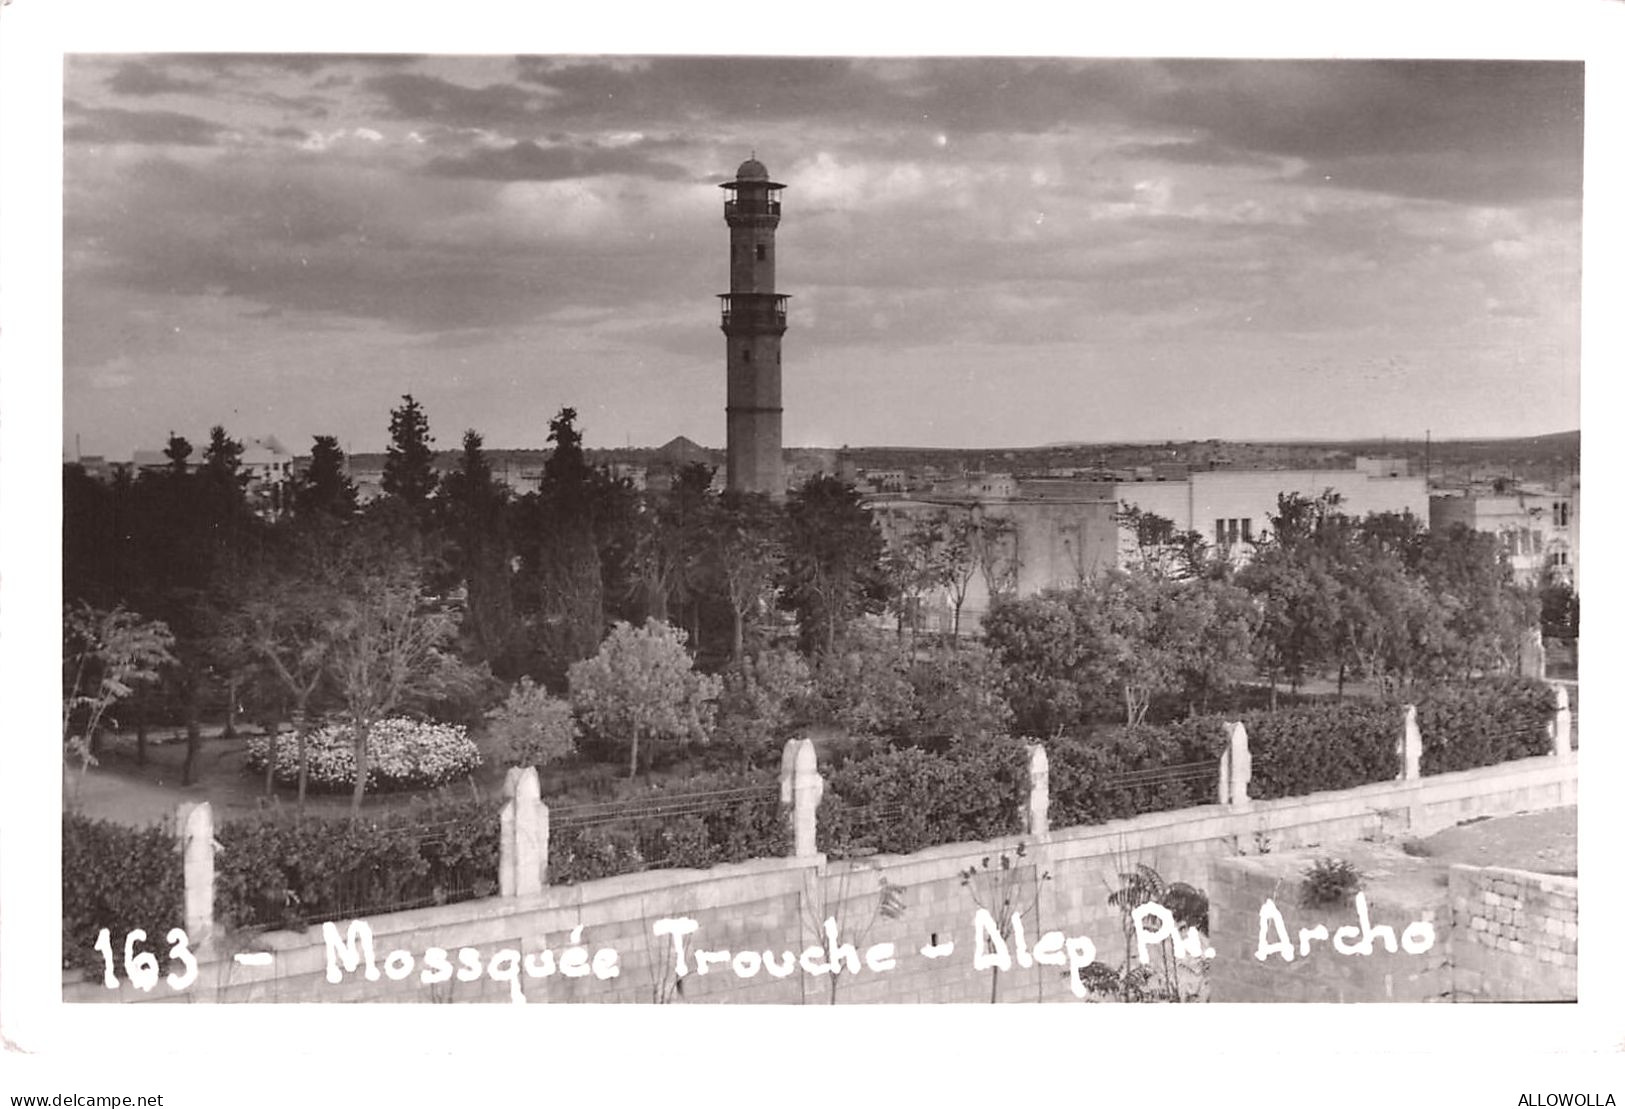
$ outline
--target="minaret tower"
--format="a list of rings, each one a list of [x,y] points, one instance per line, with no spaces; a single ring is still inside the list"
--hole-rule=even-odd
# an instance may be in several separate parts
[[[775,234],[780,218],[779,192],[786,186],[771,181],[765,167],[753,157],[739,166],[735,180],[720,185],[731,193],[725,204],[725,217],[730,229],[730,292],[721,295],[721,327],[727,338],[727,490],[784,497],[785,483],[782,446],[781,339],[787,327],[787,296],[775,292]]]

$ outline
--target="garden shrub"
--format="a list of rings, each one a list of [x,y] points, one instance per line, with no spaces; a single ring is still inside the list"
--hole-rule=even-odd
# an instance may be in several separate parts
[[[1244,718],[1252,759],[1251,798],[1269,799],[1343,789],[1396,778],[1401,768],[1398,746],[1404,721],[1400,708],[1390,701],[1351,701],[1270,713],[1251,714]]]
[[[299,929],[330,920],[337,921],[366,914],[458,901],[496,894],[500,855],[500,803],[484,800],[437,803],[357,821],[341,817],[229,820],[217,828],[215,904],[217,918],[230,927]]]
[[[1084,734],[1057,737],[1044,743],[1049,766],[1051,828],[1075,826],[1216,802],[1218,770],[1190,779],[1132,784],[1121,780],[1124,775],[1218,760],[1226,744],[1222,721],[1214,717],[1200,717],[1174,724],[1101,727]]]
[[[535,767],[554,763],[574,753],[579,732],[570,703],[552,696],[528,677],[523,677],[511,690],[503,704],[487,713],[488,734],[501,750],[504,766]]]
[[[812,672],[805,659],[794,650],[766,649],[744,657],[724,675],[713,735],[713,748],[744,768],[776,766],[783,743],[803,719],[814,714]]]
[[[714,772],[685,779],[675,788],[648,788],[617,798],[614,810],[594,805],[589,823],[572,818],[567,804],[553,807],[549,840],[548,883],[564,885],[653,868],[704,868],[758,858],[785,857],[791,848],[787,818],[779,803],[777,775]],[[758,790],[750,795],[709,799],[700,811],[664,815],[651,807],[661,802],[682,803],[694,795],[739,789]]]
[[[829,774],[818,814],[819,849],[841,856],[871,852],[906,853],[945,843],[981,840],[1020,832],[1022,808],[1029,791],[1025,743],[1002,736],[990,740],[968,739],[939,754],[916,748],[892,748],[850,761]]]
[[[1474,768],[1547,753],[1552,749],[1547,727],[1556,711],[1555,693],[1544,682],[1519,678],[1494,678],[1468,684],[1444,686],[1429,690],[1417,699],[1417,724],[1423,741],[1422,774],[1429,775]]]
[[[376,722],[369,731],[368,792],[382,792],[431,788],[472,773],[481,763],[481,754],[462,726],[392,718]],[[334,722],[314,730],[306,736],[309,788],[318,791],[350,791],[354,784],[353,732],[348,722]],[[272,741],[276,743],[276,780],[288,785],[298,783],[298,742],[292,733],[282,733],[275,737],[260,735],[248,739],[246,766],[252,771],[263,773]]]
[[[69,812],[62,815],[62,966],[83,968],[89,976],[100,976],[104,967],[103,957],[94,947],[100,929],[108,929],[118,975],[124,977],[122,961],[125,935],[135,928],[147,932],[146,945],[137,948],[157,955],[161,973],[182,972],[180,965],[167,966],[167,932],[184,924],[184,870],[177,834],[169,824],[137,828]]]
[[[1312,909],[1342,907],[1352,904],[1355,894],[1362,889],[1364,875],[1347,860],[1329,857],[1319,857],[1303,873],[1300,895],[1300,907]]]

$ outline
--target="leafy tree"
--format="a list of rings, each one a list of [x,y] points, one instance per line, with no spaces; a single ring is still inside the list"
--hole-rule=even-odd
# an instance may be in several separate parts
[[[696,608],[701,589],[701,562],[705,545],[704,529],[715,517],[710,487],[716,468],[702,463],[692,463],[679,470],[668,492],[648,495],[634,542],[633,575],[646,617],[666,621],[673,604],[692,640],[698,627]]]
[[[348,475],[344,454],[335,436],[316,435],[313,442],[310,466],[295,486],[293,497],[295,515],[301,517],[324,517],[343,522],[353,517],[359,507],[356,487]]]
[[[884,612],[890,591],[883,567],[884,541],[870,511],[862,505],[855,488],[833,477],[817,474],[789,496],[785,514],[786,556],[781,579],[781,602],[796,612],[804,652],[819,654],[833,653],[855,619],[864,614]]]
[[[1348,561],[1353,535],[1353,522],[1338,511],[1340,499],[1332,492],[1313,499],[1295,493],[1279,495],[1277,509],[1250,562],[1237,574],[1237,581],[1262,600],[1262,616],[1257,639],[1260,669],[1270,676],[1272,695],[1278,677],[1284,675],[1295,690],[1305,677],[1340,658],[1347,636],[1338,632],[1346,614],[1338,574]]]
[[[716,698],[721,691],[721,679],[695,672],[682,630],[652,619],[639,629],[623,621],[616,622],[595,656],[575,663],[569,670],[570,697],[581,721],[600,738],[606,740],[625,736],[629,749],[629,778],[637,774],[640,756],[646,772],[651,767],[655,742],[704,742],[708,736]]]
[[[725,599],[732,622],[732,658],[737,662],[745,657],[749,633],[773,604],[775,585],[785,564],[785,551],[781,534],[783,519],[781,508],[766,495],[728,492],[718,501],[706,526],[708,564],[717,590]]]
[[[308,740],[311,704],[330,677],[333,629],[340,616],[345,587],[343,539],[320,531],[297,532],[290,543],[274,556],[263,559],[243,576],[238,609],[231,616],[234,631],[283,694],[291,700],[298,761],[298,802],[302,809],[308,783]],[[265,788],[270,794],[275,780],[277,743],[270,743]]]
[[[433,468],[434,455],[428,421],[423,409],[409,393],[402,397],[403,404],[391,411],[390,438],[382,480],[382,488],[385,495],[394,498],[413,510],[421,509],[436,489],[437,476]]]
[[[1003,693],[1003,674],[994,655],[982,644],[973,642],[933,651],[929,657],[915,660],[909,672],[916,717],[910,728],[913,738],[924,741],[946,740],[955,743],[977,737],[990,737],[1006,733],[1013,715]]]
[[[100,611],[80,602],[64,610],[64,660],[63,741],[65,753],[80,760],[81,779],[95,759],[91,742],[109,712],[117,703],[131,697],[138,685],[157,683],[162,668],[175,662],[169,650],[175,639],[166,626],[120,606]]]
[[[716,741],[736,751],[745,767],[777,759],[784,740],[792,737],[792,730],[813,714],[814,691],[812,673],[805,659],[793,649],[764,649],[742,657],[724,674],[715,727]]]
[[[1543,635],[1551,639],[1577,639],[1579,635],[1579,599],[1570,583],[1549,577],[1540,587],[1541,623]]]
[[[906,628],[911,644],[918,633],[920,610],[925,598],[944,585],[945,571],[943,548],[946,538],[947,520],[943,513],[938,512],[922,518],[907,518],[887,550],[883,564],[891,583],[891,602],[897,617],[897,630],[900,637]]]
[[[524,676],[510,691],[504,703],[486,714],[489,736],[502,752],[505,764],[523,767],[541,766],[566,758],[575,751],[579,730],[568,701],[553,697],[541,686]]]
[[[854,637],[843,643],[839,650],[818,656],[814,671],[815,690],[822,720],[834,724],[850,736],[900,738],[908,733],[916,718],[914,687],[911,681],[911,652],[896,641],[866,642]]]
[[[368,775],[367,738],[375,723],[404,708],[424,705],[469,690],[479,682],[479,674],[448,652],[456,634],[458,616],[426,596],[415,566],[388,553],[361,549],[346,570],[344,592],[326,629],[328,676],[346,708],[353,735],[356,773],[352,806],[359,813]]]

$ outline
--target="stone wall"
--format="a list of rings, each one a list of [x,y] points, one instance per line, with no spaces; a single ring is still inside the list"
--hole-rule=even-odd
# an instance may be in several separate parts
[[[1452,916],[1455,1001],[1577,1001],[1578,879],[1504,868],[1457,865],[1450,868],[1448,891]]]
[[[1211,1000],[1249,1002],[1450,1001],[1572,1001],[1577,999],[1577,879],[1494,867],[1448,866],[1409,856],[1393,845],[1354,842],[1313,850],[1216,861],[1209,872],[1211,944],[1216,953],[1210,980]],[[1330,939],[1339,927],[1362,925],[1356,906],[1309,909],[1300,906],[1303,870],[1322,854],[1351,862],[1363,873],[1367,918],[1372,927],[1391,926],[1397,942],[1416,921],[1433,930],[1428,950],[1413,954],[1400,942],[1393,953],[1379,940],[1368,954],[1343,954],[1330,941],[1312,940],[1305,956],[1300,929],[1326,924]],[[1292,959],[1276,948],[1257,958],[1262,945],[1284,939],[1294,947]],[[1278,929],[1264,906],[1274,906],[1285,928]]]
[[[1428,871],[1426,860],[1412,859],[1395,846],[1355,842],[1322,851],[1308,850],[1215,861],[1209,872],[1211,944],[1215,952],[1211,981],[1211,1000],[1227,1002],[1413,1002],[1449,1000],[1452,987],[1448,942],[1450,918],[1447,890],[1435,880],[1409,880]],[[1375,937],[1368,953],[1345,953],[1332,943],[1340,927],[1360,928],[1359,936],[1347,935],[1346,941],[1364,940],[1366,934],[1356,904],[1311,908],[1302,906],[1302,871],[1322,853],[1350,861],[1366,876],[1362,898],[1370,928],[1391,928],[1394,950],[1390,951],[1386,932]],[[1426,925],[1411,935],[1433,937],[1426,950],[1415,954],[1403,945],[1406,929]],[[1275,949],[1258,959],[1261,936],[1270,944],[1285,940],[1291,951]],[[1302,930],[1325,926],[1326,936],[1311,939],[1305,953]]]
[[[1101,962],[1120,966],[1127,952],[1120,915],[1106,900],[1121,872],[1146,863],[1166,879],[1203,887],[1237,854],[1405,833],[1419,836],[1469,818],[1574,804],[1579,759],[1531,758],[1494,767],[1296,798],[1211,805],[1094,825],[1005,838],[837,863],[815,853],[695,871],[653,871],[567,886],[512,884],[512,895],[370,918],[379,977],[341,971],[336,985],[326,979],[329,949],[321,929],[259,936],[216,935],[204,945],[198,981],[180,993],[161,983],[149,993],[64,977],[65,1001],[513,1001],[515,986],[491,978],[490,967],[504,950],[538,970],[517,972],[518,989],[527,1001],[824,1003],[831,999],[831,975],[818,973],[828,953],[799,961],[808,948],[828,947],[823,923],[832,918],[860,968],[835,977],[835,1002],[982,1002],[993,998],[994,972],[972,966],[978,906],[996,908],[1006,900],[1022,913],[1027,952],[1012,946],[1012,966],[996,976],[999,1001],[1074,1000],[1068,965],[1023,958],[1051,931],[1051,953],[1067,940],[1089,936]],[[686,946],[728,951],[731,959],[677,976],[671,939],[653,934],[660,919],[693,920],[697,928]],[[454,965],[463,946],[476,952],[484,972],[470,981],[423,983],[422,964],[430,947],[446,949]],[[795,956],[797,964],[780,978],[764,960],[731,961],[741,950]],[[618,975],[600,978],[588,968],[594,951],[608,948],[618,954]],[[387,955],[397,949],[411,954],[415,968],[396,981],[386,973]],[[237,954],[268,953],[266,965],[244,965]],[[579,968],[564,953],[574,945],[585,949]],[[1259,891],[1250,886],[1232,891],[1245,902]],[[1218,960],[1237,962],[1237,949],[1219,951]],[[1365,980],[1345,995],[1365,996]],[[1397,995],[1413,988],[1396,977]],[[566,976],[566,963],[587,973]]]

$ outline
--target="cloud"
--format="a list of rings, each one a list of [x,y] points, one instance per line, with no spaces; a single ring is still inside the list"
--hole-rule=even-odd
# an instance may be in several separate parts
[[[514,84],[495,84],[473,87],[418,73],[391,73],[368,78],[363,85],[382,99],[385,113],[395,118],[429,121],[457,126],[487,127],[498,124],[536,123],[542,102],[539,96]]]
[[[680,180],[692,178],[690,173],[676,164],[650,157],[648,143],[609,147],[594,144],[542,146],[526,139],[506,147],[480,149],[461,156],[442,156],[430,161],[428,172],[448,177],[463,177],[502,181],[545,181],[613,174],[627,174],[661,180]]]
[[[122,95],[142,97],[175,93],[188,93],[207,88],[205,83],[173,76],[164,65],[135,60],[122,63],[107,79],[105,84],[110,91]]]
[[[1226,146],[1211,139],[1200,140],[1127,143],[1114,149],[1113,153],[1126,158],[1146,159],[1202,166],[1278,166],[1277,159]]]
[[[115,108],[86,108],[69,101],[65,107],[69,118],[64,131],[65,141],[78,143],[179,145],[206,146],[215,144],[223,132],[223,127],[199,117],[173,111],[140,111]]]

